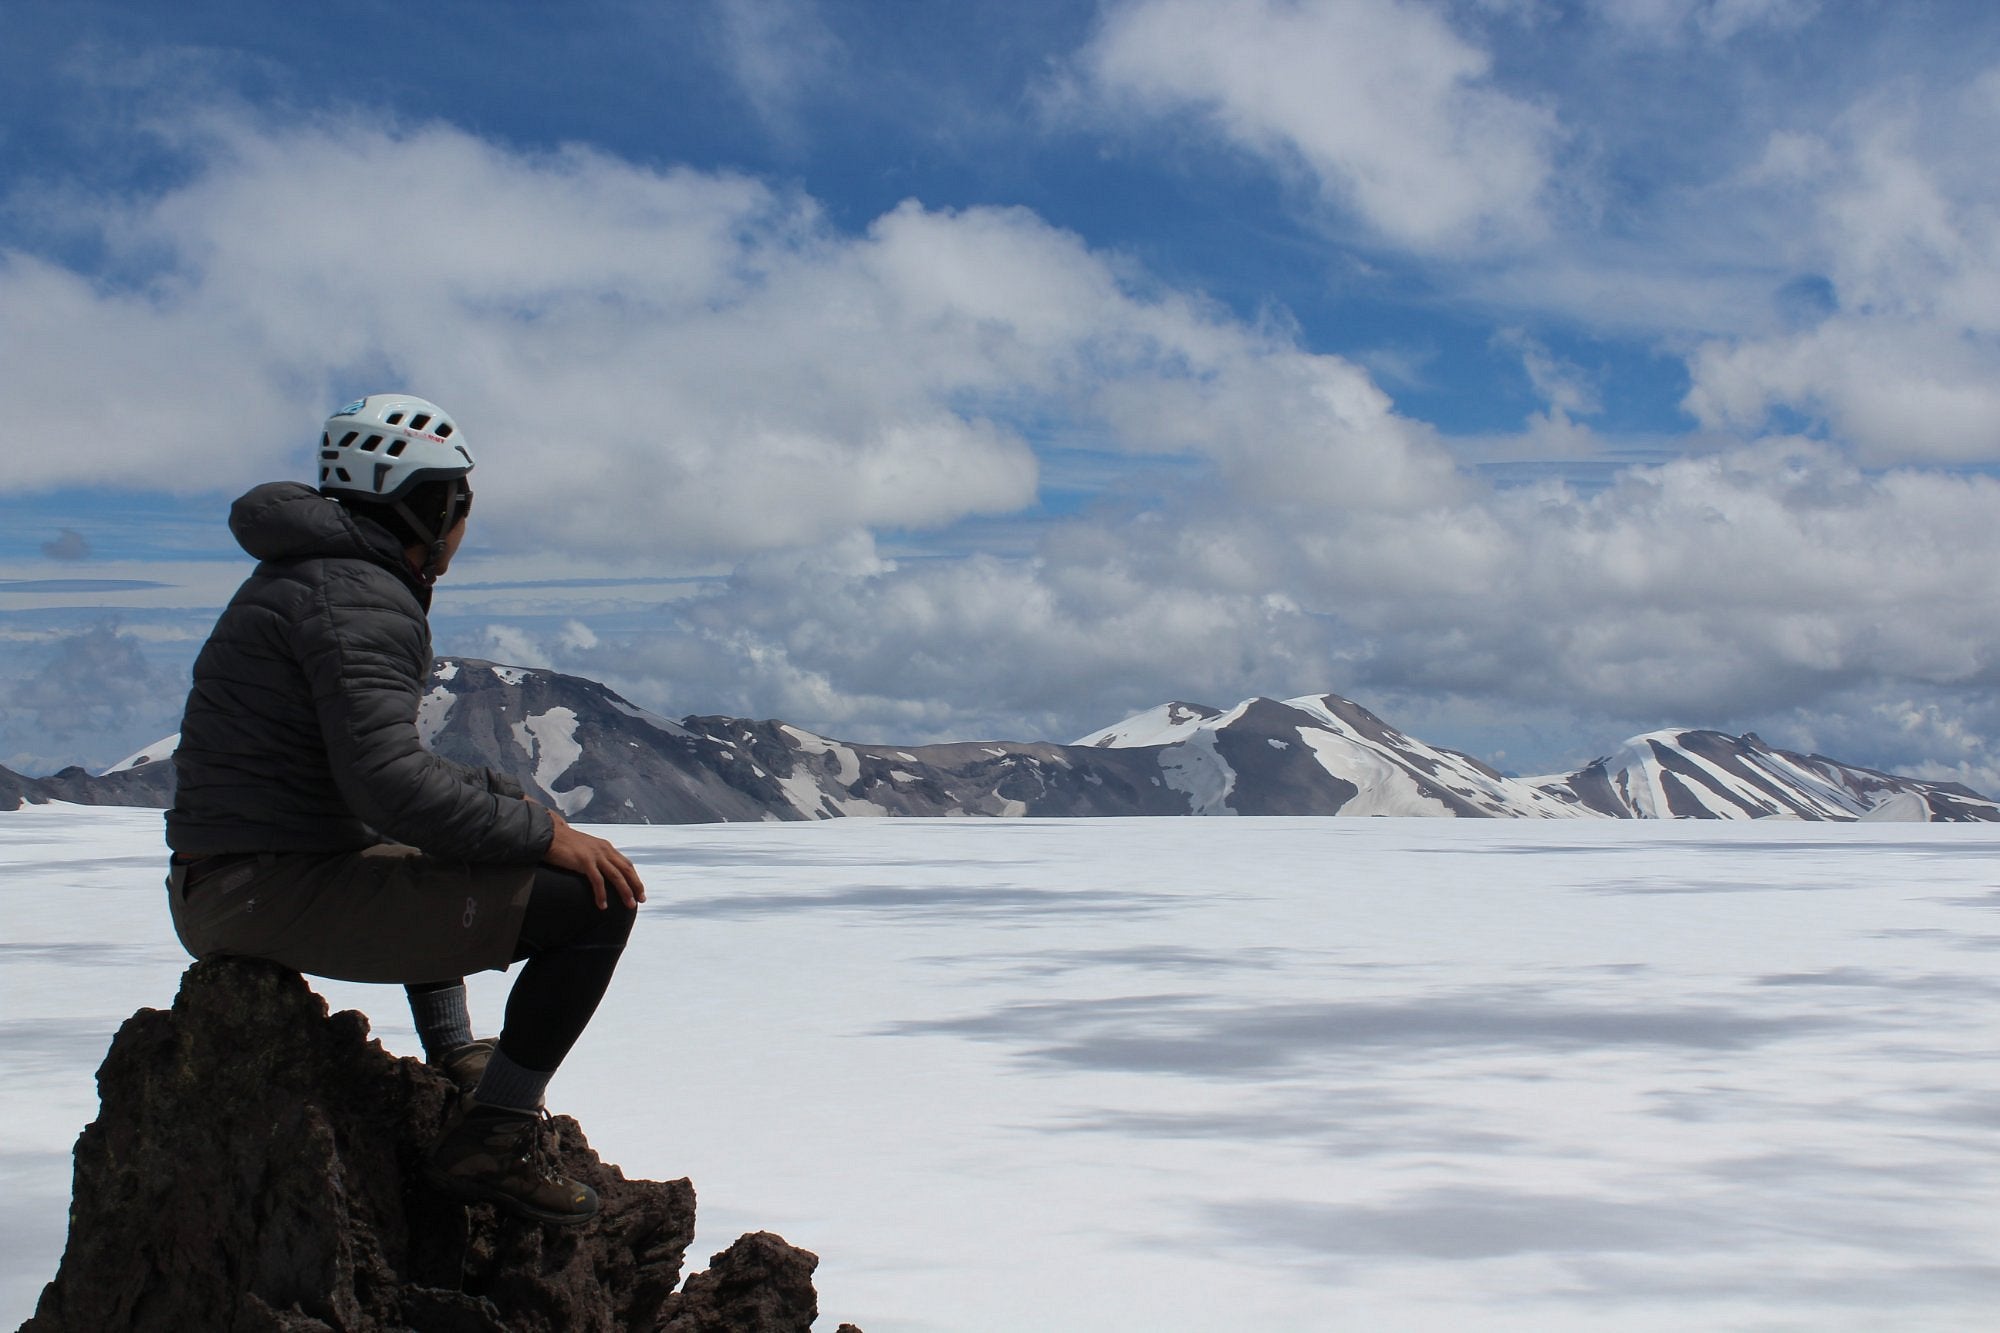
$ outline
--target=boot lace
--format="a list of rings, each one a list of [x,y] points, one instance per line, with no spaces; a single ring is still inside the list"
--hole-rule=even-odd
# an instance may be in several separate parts
[[[540,1108],[535,1119],[525,1128],[520,1141],[520,1156],[533,1172],[549,1183],[561,1185],[567,1182],[559,1166],[560,1134],[546,1106]]]

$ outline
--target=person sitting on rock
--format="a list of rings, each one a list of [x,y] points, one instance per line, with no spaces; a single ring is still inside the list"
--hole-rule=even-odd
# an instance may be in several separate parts
[[[501,773],[450,762],[425,748],[418,720],[433,659],[427,615],[435,579],[446,572],[466,533],[473,459],[453,420],[433,403],[404,394],[374,394],[328,418],[317,450],[319,489],[289,481],[256,486],[232,505],[231,532],[259,564],[222,613],[196,661],[174,765],[178,789],[166,819],[171,920],[194,957],[253,956],[326,978],[404,984],[427,1057],[464,1093],[425,1169],[432,1182],[458,1199],[489,1201],[517,1215],[559,1225],[586,1221],[598,1209],[595,1192],[546,1166],[544,1091],[603,997],[646,891],[634,865],[609,842],[577,830]],[[509,995],[498,1041],[472,1037],[463,976],[526,962]]]

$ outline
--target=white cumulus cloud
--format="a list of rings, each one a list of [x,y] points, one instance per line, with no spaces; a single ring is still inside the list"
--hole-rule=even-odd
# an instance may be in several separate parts
[[[922,529],[1032,505],[1040,471],[1022,424],[1056,421],[1113,450],[1212,457],[1250,484],[1320,495],[1329,503],[1409,503],[1452,483],[1447,457],[1352,364],[1274,340],[1176,292],[1156,290],[1024,209],[941,211],[906,202],[857,235],[833,230],[809,201],[736,176],[650,170],[581,149],[543,155],[506,152],[446,126],[405,132],[367,123],[264,129],[217,117],[190,180],[155,198],[107,205],[89,222],[122,257],[151,267],[145,282],[114,290],[27,252],[0,256],[0,378],[23,436],[66,444],[23,454],[10,486],[43,487],[145,476],[161,488],[205,492],[303,472],[320,416],[349,393],[396,384],[451,406],[481,460],[482,539],[517,548],[711,558],[814,543],[860,527]]]
[[[1186,115],[1239,147],[1306,175],[1326,202],[1352,213],[1393,243],[1423,250],[1453,250],[1518,239],[1539,231],[1559,133],[1549,110],[1492,86],[1488,54],[1456,33],[1437,9],[1405,0],[1136,0],[1112,7],[1080,63],[1090,91],[1106,105],[1154,115]]]
[[[1990,73],[1968,85],[1865,98],[1822,135],[1788,132],[1774,137],[1751,182],[1797,200],[1805,228],[1799,250],[1824,274],[1829,308],[1808,327],[1709,339],[1690,358],[1692,385],[1685,405],[1706,425],[1748,431],[1761,427],[1776,409],[1786,408],[1820,420],[1868,461],[1976,461],[2000,458],[2000,184],[1992,176],[1987,146],[2000,131],[2000,73]]]

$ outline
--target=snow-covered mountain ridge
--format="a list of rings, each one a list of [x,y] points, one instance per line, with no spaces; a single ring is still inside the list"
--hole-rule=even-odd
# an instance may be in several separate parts
[[[1396,815],[1566,818],[1580,815],[1579,803],[1504,776],[1471,757],[1410,738],[1353,701],[1330,694],[1282,701],[1254,697],[1225,712],[1199,705],[1172,702],[1076,741],[1077,747],[1156,750],[1169,785],[1186,794],[1195,814],[1301,814]]]
[[[1338,694],[1244,701],[1229,709],[1170,702],[1068,744],[973,742],[908,747],[849,744],[778,722],[695,716],[673,721],[634,706],[600,683],[558,673],[453,657],[438,662],[417,719],[423,741],[445,757],[509,773],[532,794],[574,819],[599,823],[674,823],[900,816],[1373,815],[1556,818],[1760,818],[2000,821],[2000,805],[1962,786],[1912,779],[1767,747],[1759,738],[1695,730],[1650,732],[1575,773],[1527,779],[1505,776],[1470,756],[1419,741]],[[25,779],[0,768],[0,810],[52,799],[94,804],[164,805],[171,788],[170,741],[150,746],[96,779],[73,769],[49,779]]]
[[[1662,730],[1632,738],[1613,753],[1572,774],[1529,779],[1532,784],[1560,798],[1613,817],[1734,819],[1784,817],[1812,820],[1993,821],[2000,818],[2000,805],[1960,784],[1918,780],[1771,747],[1752,732],[1738,737],[1711,730]]]
[[[1195,813],[1308,813],[1285,805],[1325,799],[1328,781],[1355,788],[1338,806],[1338,814],[1564,817],[1952,821],[2000,821],[2000,805],[1959,784],[1924,781],[1772,748],[1755,735],[1733,736],[1710,730],[1662,730],[1632,738],[1613,753],[1572,774],[1508,778],[1469,756],[1412,739],[1351,700],[1325,694],[1282,701],[1252,698],[1225,712],[1201,704],[1170,702],[1078,740],[1079,747],[1161,748],[1163,772],[1183,777]],[[1286,761],[1296,736],[1324,776]],[[1276,760],[1244,742],[1256,738],[1278,752]]]

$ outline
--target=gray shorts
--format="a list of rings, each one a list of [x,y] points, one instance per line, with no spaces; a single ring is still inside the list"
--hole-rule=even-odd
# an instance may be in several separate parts
[[[199,960],[226,955],[262,958],[317,976],[357,982],[417,983],[449,980],[475,971],[506,968],[514,952],[536,871],[533,865],[470,864],[430,857],[408,846],[385,844],[350,853],[267,853],[200,875],[187,887],[188,867],[172,866],[167,880],[173,925],[184,947]]]

